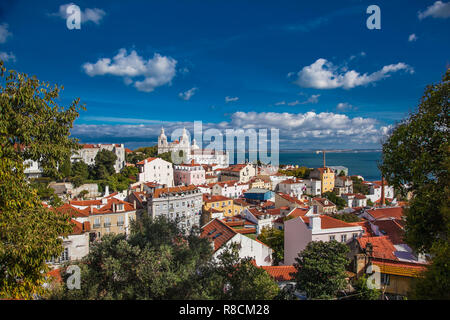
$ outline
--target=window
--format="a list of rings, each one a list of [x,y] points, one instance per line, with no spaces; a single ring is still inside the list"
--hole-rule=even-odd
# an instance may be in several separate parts
[[[329,240],[331,241],[335,240],[335,236],[334,235],[330,235],[332,236],[329,236]]]
[[[123,226],[124,222],[124,218],[123,216],[119,216],[117,222],[117,226]]]
[[[110,227],[111,225],[111,218],[109,217],[107,217],[105,218],[104,227]]]
[[[354,240],[355,239],[359,236],[358,235],[357,233],[353,233],[352,235]]]
[[[347,240],[347,235],[343,234],[345,235],[341,235],[341,242],[346,242]]]
[[[94,222],[93,228],[99,228],[100,226],[100,218],[96,218],[95,217]]]
[[[69,261],[69,248],[66,247],[62,253],[59,259],[59,262],[62,262]]]
[[[390,278],[389,274],[387,274],[381,273],[381,284],[384,285],[389,285],[390,283]]]

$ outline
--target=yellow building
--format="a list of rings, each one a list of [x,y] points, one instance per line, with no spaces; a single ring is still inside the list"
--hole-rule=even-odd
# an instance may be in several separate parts
[[[223,211],[225,217],[226,216],[233,216],[234,214],[234,207],[233,200],[234,199],[219,195],[215,195],[203,194],[203,210],[206,211],[210,211],[210,209],[213,209]]]
[[[335,174],[332,169],[328,168],[329,167],[326,167],[322,168],[317,168],[310,172],[310,178],[317,179],[321,180],[321,187],[322,193],[328,192],[329,191],[333,191],[335,184]]]

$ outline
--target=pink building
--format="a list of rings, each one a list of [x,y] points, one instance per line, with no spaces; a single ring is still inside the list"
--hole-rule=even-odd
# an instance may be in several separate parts
[[[284,246],[284,265],[292,265],[296,262],[295,259],[301,251],[305,249],[309,242],[314,241],[330,241],[334,240],[347,244],[353,240],[361,237],[363,233],[363,229],[361,226],[348,223],[331,217],[326,215],[313,215],[309,216],[300,216],[296,218],[284,221],[284,225],[285,233],[284,237],[285,241]]]
[[[195,163],[193,159],[190,163],[174,165],[174,179],[175,185],[201,185],[205,183],[205,171],[202,165]]]

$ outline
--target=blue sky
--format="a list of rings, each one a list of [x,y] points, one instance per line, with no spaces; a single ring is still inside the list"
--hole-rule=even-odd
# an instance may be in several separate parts
[[[191,130],[193,121],[202,121],[205,128],[280,128],[280,147],[305,149],[324,148],[380,148],[379,140],[392,125],[416,107],[426,85],[439,80],[450,62],[450,4],[443,1],[209,1],[110,1],[75,1],[82,11],[81,30],[69,30],[66,25],[65,1],[5,1],[0,6],[0,57],[6,60],[7,67],[34,75],[43,80],[64,85],[61,104],[68,105],[73,98],[80,97],[87,107],[75,124],[73,135],[85,142],[122,142],[131,148],[153,144],[163,124],[170,136],[171,130],[185,126]],[[381,10],[381,30],[369,30],[366,26],[367,6],[377,4]]]

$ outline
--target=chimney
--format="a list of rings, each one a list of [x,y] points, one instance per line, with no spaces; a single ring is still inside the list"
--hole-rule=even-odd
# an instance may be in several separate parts
[[[310,217],[310,226],[313,231],[321,230],[321,219],[320,215],[315,215]]]
[[[134,199],[133,204],[134,209],[136,209],[136,199],[135,201]]]
[[[107,184],[105,187],[105,194],[104,195],[105,197],[109,195],[109,187]]]
[[[91,204],[90,209],[90,213],[93,214],[93,207]]]
[[[381,190],[381,206],[384,207],[385,205],[385,197],[384,182],[384,178],[382,175],[381,180],[381,185],[382,183]]]

